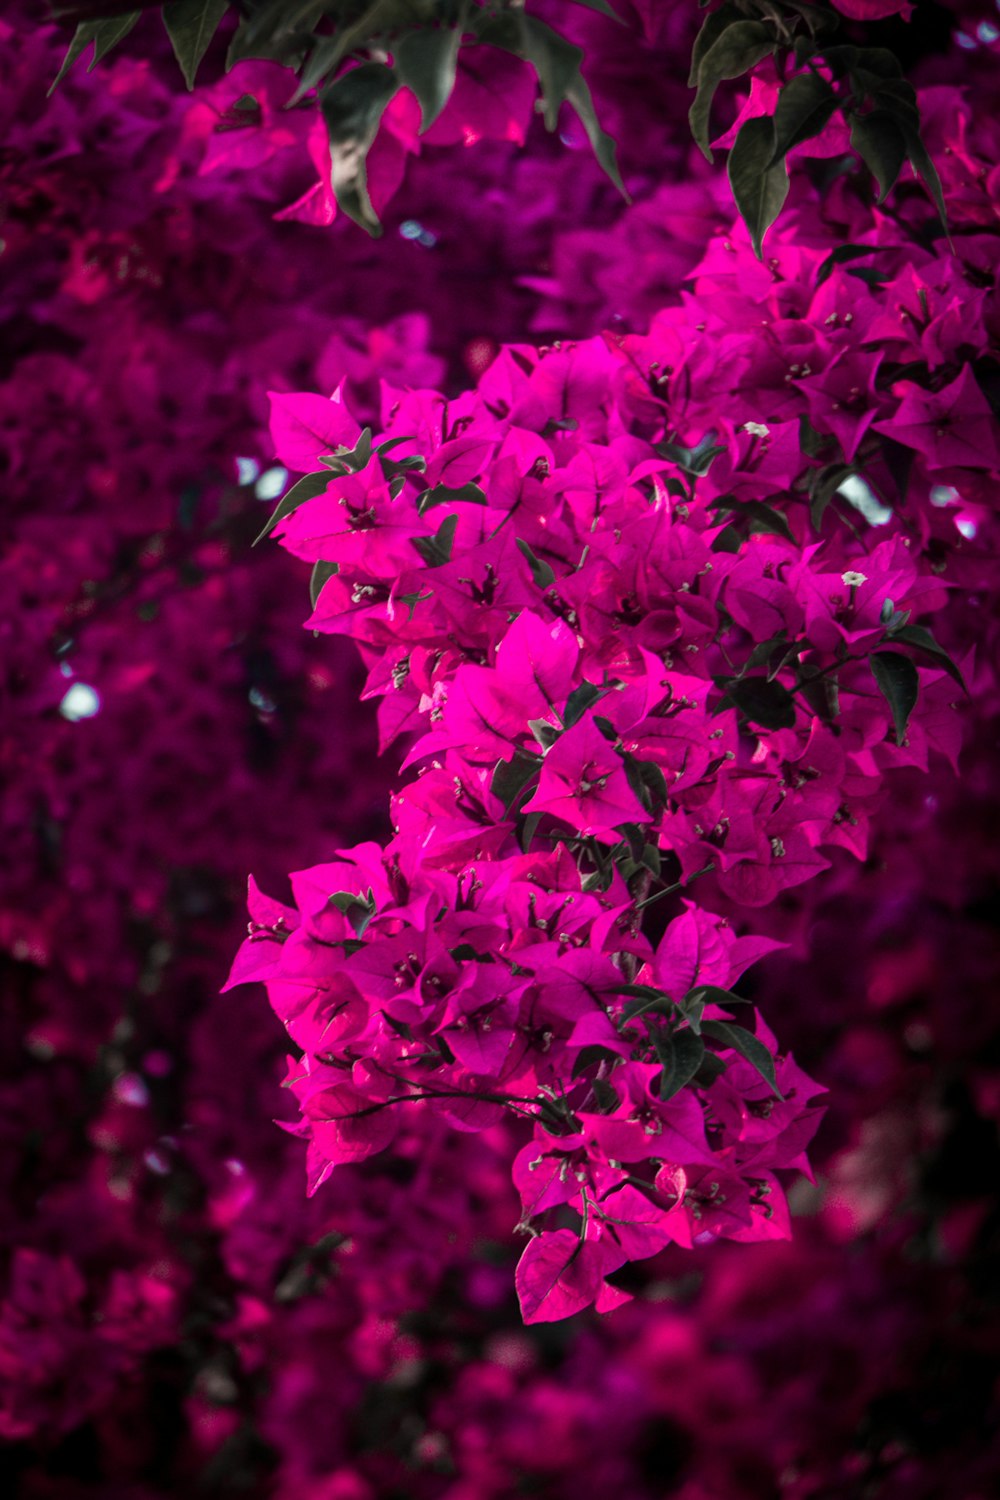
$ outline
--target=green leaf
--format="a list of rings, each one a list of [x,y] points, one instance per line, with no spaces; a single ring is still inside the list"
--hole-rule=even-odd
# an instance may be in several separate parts
[[[643,785],[647,790],[654,806],[665,807],[668,800],[668,789],[664,774],[660,766],[654,762],[641,761],[637,764]],[[659,873],[657,860],[657,866],[653,866],[655,873]],[[644,853],[644,862],[648,862]]]
[[[895,729],[897,744],[903,745],[910,715],[917,702],[919,691],[919,677],[915,665],[906,657],[896,652],[878,651],[869,658],[869,664],[877,685],[890,708]]]
[[[163,21],[175,55],[189,90],[193,90],[197,71],[221,21],[229,8],[229,0],[170,0],[162,8]]]
[[[606,687],[599,687],[589,682],[584,682],[569,695],[562,718],[565,729],[571,728],[580,720],[588,708],[605,696],[611,690]]]
[[[580,71],[583,52],[535,16],[512,10],[499,14],[490,14],[470,20],[480,40],[510,52],[532,64],[538,78],[546,127],[552,132],[557,128],[560,105],[565,102],[574,109],[584,127],[598,163],[626,199],[628,195],[618,169],[615,142],[599,124],[589,88]]]
[[[751,532],[780,535],[793,543],[795,539],[785,515],[760,500],[741,501],[731,496],[725,496],[709,502],[713,509],[748,518]]]
[[[339,206],[357,223],[375,237],[381,233],[381,227],[371,203],[367,185],[366,161],[368,152],[377,134],[384,111],[399,89],[400,83],[393,71],[383,63],[367,62],[353,69],[325,87],[320,97],[320,104],[329,134],[331,161],[331,184]]]
[[[622,1060],[619,1054],[599,1044],[591,1044],[581,1049],[573,1065],[571,1076],[575,1080],[590,1067],[606,1063],[613,1066]]]
[[[353,51],[364,48],[384,26],[391,24],[396,10],[392,0],[375,0],[354,20],[347,24],[339,24],[333,36],[321,36],[312,49],[300,75],[298,87],[289,102],[289,107],[296,105],[325,78],[333,75],[343,60]]]
[[[619,1020],[624,1024],[648,1014],[657,1013],[669,1016],[675,1008],[673,1001],[666,994],[646,986],[622,986],[620,990],[621,994],[633,994],[637,996],[623,1007]]]
[[[759,643],[753,648],[742,669],[741,676],[748,671],[767,664],[776,653],[784,650],[788,647],[787,631],[783,628],[768,640]]]
[[[839,717],[839,685],[834,674],[812,679],[803,676],[800,683],[800,691],[802,697],[816,716],[826,723],[830,723]]]
[[[895,183],[906,158],[906,142],[895,118],[886,110],[876,109],[865,115],[853,114],[851,118],[851,143],[875,178],[879,187],[878,203],[882,203]]]
[[[710,1005],[718,1005],[727,1007],[750,1004],[749,1000],[721,987],[710,985],[699,985],[688,991],[681,1003],[684,1008],[698,1003],[703,1007]]]
[[[605,1115],[613,1113],[620,1103],[620,1097],[610,1083],[598,1077],[591,1081],[591,1088],[597,1107],[597,1113]]]
[[[315,608],[322,589],[328,580],[339,572],[339,565],[334,562],[321,560],[316,562],[313,568],[310,580],[310,598],[312,607]]]
[[[960,669],[948,653],[936,640],[928,628],[917,625],[903,624],[895,629],[890,625],[888,633],[893,641],[903,642],[932,656],[936,661],[956,682],[964,692],[969,693]]]
[[[327,0],[254,0],[253,5],[241,4],[238,8],[251,12],[240,25],[244,33],[242,42],[248,49],[261,48],[259,52],[241,52],[239,56],[256,56],[268,55],[275,45],[293,37],[299,40],[316,26],[327,8]]]
[[[576,113],[584,128],[597,162],[628,204],[632,201],[621,176],[617,161],[617,148],[613,137],[600,126],[593,103],[591,92],[587,83],[580,74],[567,93],[567,100]]]
[[[608,17],[617,21],[621,24],[625,24],[619,14],[608,2],[608,0],[574,0],[574,3],[580,4],[587,8],[598,12]]]
[[[791,693],[780,683],[756,676],[730,681],[725,686],[726,696],[751,722],[773,730],[795,727],[795,701]]]
[[[438,29],[424,27],[410,32],[392,45],[394,71],[402,84],[416,96],[421,108],[420,133],[424,133],[441,114],[454,88],[461,31],[459,27],[444,26]]]
[[[837,106],[837,96],[828,82],[814,73],[806,72],[791,79],[781,90],[773,118],[775,142],[771,165],[803,141],[819,134],[825,127]]]
[[[766,1047],[751,1032],[729,1022],[715,1021],[703,1021],[702,1033],[740,1053],[755,1069],[766,1082],[779,1100],[784,1098],[777,1087],[774,1060]]]
[[[324,492],[331,482],[333,477],[329,472],[310,473],[292,486],[280,500],[266,523],[251,545],[256,546],[268,535],[283,518],[296,510],[300,505]]]
[[[515,538],[516,545],[529,564],[535,584],[541,589],[546,589],[554,583],[555,579],[554,571],[549,564],[537,558],[527,543],[523,539]]]
[[[453,514],[444,518],[434,537],[411,538],[412,544],[424,559],[429,568],[443,565],[450,561],[452,547],[458,522],[458,516]]]
[[[922,140],[918,126],[904,124],[903,129],[908,159],[914,171],[923,182],[930,193],[938,211],[940,222],[948,235],[947,212],[941,182],[936,168]]]
[[[717,1054],[706,1051],[700,1067],[694,1080],[699,1087],[707,1088],[726,1072],[726,1065]]]
[[[810,514],[811,522],[816,531],[820,531],[825,513],[843,482],[857,472],[851,465],[837,464],[811,471],[809,482],[810,494]]]
[[[48,91],[49,97],[85,49],[93,42],[94,53],[88,68],[89,72],[132,30],[139,18],[140,11],[107,19],[81,22],[78,26],[57,75]]]
[[[367,466],[372,457],[372,429],[366,427],[361,433],[353,449],[340,448],[334,454],[325,456],[321,461],[328,463],[330,467],[339,466],[349,472],[358,472]]]
[[[528,727],[537,743],[545,750],[551,747],[561,735],[562,731],[545,719],[539,718],[534,718],[527,721]]]
[[[714,539],[710,547],[713,552],[722,553],[738,554],[743,544],[738,531],[736,527],[730,524],[723,529]]]
[[[424,602],[433,597],[433,591],[429,590],[425,592],[413,592],[399,595],[400,601],[408,606],[408,621],[412,621],[416,607],[420,602]]]
[[[701,59],[698,71],[697,86],[698,92],[689,112],[689,121],[693,137],[709,162],[713,160],[710,144],[710,115],[715,94],[720,83],[742,75],[775,50],[775,39],[770,30],[759,21],[740,20],[726,27]]]
[[[716,443],[717,433],[713,428],[693,447],[688,447],[669,441],[662,441],[653,447],[658,456],[663,457],[694,476],[701,477],[707,474],[715,457],[725,451],[725,445]]]
[[[417,500],[418,511],[421,515],[428,510],[442,504],[459,503],[471,503],[484,506],[488,503],[486,495],[480,487],[472,481],[462,486],[454,488],[441,483],[424,491]]]
[[[836,248],[827,256],[818,269],[816,277],[816,283],[817,287],[823,284],[830,276],[837,265],[878,253],[882,247],[856,244],[844,244]]]
[[[527,786],[531,783],[538,772],[541,762],[536,758],[523,758],[516,756],[512,761],[499,760],[493,771],[490,784],[490,791],[501,800],[504,806],[504,817],[508,815]]]
[[[530,852],[531,844],[543,815],[539,812],[534,812],[524,818],[520,836],[520,845],[522,852],[526,853]]]
[[[659,1096],[662,1101],[669,1100],[690,1082],[701,1066],[705,1055],[705,1042],[691,1029],[685,1028],[670,1034],[665,1033],[655,1039],[654,1044],[658,1059],[664,1065],[659,1081]]]
[[[775,144],[774,125],[770,119],[759,117],[747,121],[741,129],[729,156],[727,170],[736,205],[749,230],[757,259],[762,259],[762,241],[767,230],[779,215],[788,194],[789,184],[787,168],[783,159],[772,165]]]
[[[717,10],[709,13],[704,22],[693,45],[690,69],[686,85],[690,88],[697,88],[701,62],[725,29],[735,21],[741,19],[741,14],[734,4],[726,3]]]
[[[372,890],[368,889],[367,898],[351,892],[337,892],[330,895],[327,902],[344,913],[357,937],[362,938],[367,927],[377,910]]]

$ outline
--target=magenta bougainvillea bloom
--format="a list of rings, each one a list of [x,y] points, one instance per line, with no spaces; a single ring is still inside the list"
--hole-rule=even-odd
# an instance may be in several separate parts
[[[791,153],[791,194],[759,264],[735,219],[725,175],[690,157],[686,70],[699,7],[629,4],[648,36],[568,4],[601,117],[616,136],[634,204],[616,199],[571,119],[551,143],[530,116],[534,81],[516,60],[458,80],[498,111],[476,144],[386,134],[399,164],[376,247],[340,215],[316,226],[279,215],[305,195],[330,218],[310,111],[284,110],[284,70],[262,62],[180,95],[157,16],[89,75],[83,61],[46,103],[67,38],[3,24],[0,438],[5,481],[0,945],[5,991],[0,1069],[0,1423],[12,1485],[31,1500],[239,1490],[275,1500],[503,1500],[513,1489],[568,1500],[585,1484],[626,1500],[877,1492],[888,1500],[996,1492],[996,1214],[996,676],[996,229],[995,8],[964,0],[878,34],[911,50],[926,143],[941,174],[951,242],[909,169],[881,208],[833,128]],[[524,810],[579,729],[642,810],[605,835]],[[303,567],[257,535],[288,477],[308,480],[278,535],[310,561],[344,550],[304,632]],[[664,1101],[659,1050],[681,1066],[699,986],[735,997],[700,1012],[709,1069]],[[919,685],[901,734],[872,659],[908,659]],[[777,91],[766,66],[720,103],[719,127]],[[216,992],[240,938],[248,869],[252,930],[232,977],[270,986]],[[746,1054],[740,1027],[774,1060],[776,1093]],[[950,414],[962,448],[936,452],[933,416]],[[878,665],[901,716],[912,676]]]

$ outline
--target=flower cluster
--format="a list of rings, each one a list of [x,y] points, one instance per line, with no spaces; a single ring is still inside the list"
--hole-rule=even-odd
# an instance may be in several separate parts
[[[821,280],[802,317],[779,317],[804,300],[801,286],[770,270],[763,300],[773,316],[735,312],[711,245],[694,300],[654,322],[650,335],[535,350],[504,349],[473,391],[453,401],[430,392],[385,391],[382,431],[361,430],[338,391],[331,401],[285,395],[274,402],[274,446],[283,462],[311,472],[279,505],[273,524],[284,546],[314,564],[314,611],[308,624],[361,642],[386,743],[405,730],[421,772],[393,801],[394,839],[294,876],[295,909],[257,898],[233,982],[259,977],[302,1055],[289,1080],[317,1187],[338,1163],[360,1159],[390,1145],[401,1108],[419,1103],[440,1112],[460,1129],[484,1128],[505,1108],[533,1120],[533,1140],[514,1161],[526,1225],[536,1232],[518,1268],[527,1317],[560,1317],[596,1299],[599,1308],[616,1304],[605,1276],[671,1242],[724,1233],[754,1239],[783,1224],[775,1167],[795,1166],[815,1126],[815,1089],[786,1058],[775,1067],[774,1039],[736,1024],[731,986],[748,960],[728,948],[717,920],[693,907],[664,931],[655,948],[643,925],[645,909],[709,873],[721,897],[759,907],[827,867],[822,849],[841,847],[864,859],[872,815],[892,767],[926,766],[930,752],[955,758],[961,673],[925,626],[910,623],[944,604],[948,582],[914,556],[913,537],[895,525],[883,541],[842,526],[820,539],[830,468],[842,484],[861,438],[839,426],[837,401],[825,435],[816,395],[864,361],[866,347],[897,335],[867,315],[868,292],[837,271]],[[939,407],[933,441],[967,450],[924,455],[930,469],[994,468],[999,454],[967,364],[937,395],[908,382],[888,394],[892,432],[921,453],[924,427],[905,420],[916,401]],[[866,433],[880,401],[871,385],[882,351],[868,353],[867,382],[844,392],[856,427]],[[754,370],[754,402],[740,400],[740,372]],[[571,1204],[577,1229],[545,1225]]]
[[[966,0],[897,30],[920,63],[925,138],[940,170],[953,242],[944,241],[924,190],[904,180],[884,209],[845,161],[792,151],[792,190],[762,272],[733,220],[728,186],[689,149],[685,60],[698,7],[643,4],[649,50],[578,6],[599,115],[617,137],[635,205],[625,210],[575,131],[412,153],[378,247],[342,218],[327,230],[270,218],[309,187],[301,151],[279,151],[251,172],[199,171],[201,143],[183,125],[209,91],[182,96],[155,19],[89,76],[81,63],[46,102],[65,40],[4,31],[0,434],[7,500],[0,577],[3,620],[0,1104],[0,1421],[10,1482],[23,1500],[149,1500],[198,1488],[278,1500],[506,1500],[512,1489],[571,1500],[581,1483],[628,1500],[879,1492],[889,1500],[994,1493],[1000,1468],[982,1434],[996,1429],[997,1071],[996,516],[986,428],[945,468],[884,432],[906,394],[925,402],[963,376],[995,403],[997,157],[992,0]],[[627,984],[686,998],[695,959],[758,1004],[786,1049],[831,1091],[810,1151],[818,1181],[790,1188],[793,1239],[720,1244],[722,1203],[705,1216],[697,1163],[683,1166],[694,1248],[671,1247],[609,1274],[635,1300],[613,1316],[523,1327],[512,1285],[521,1184],[553,1175],[529,1163],[569,1142],[505,1107],[484,1129],[462,1129],[444,1099],[396,1105],[392,1148],[336,1169],[309,1199],[302,1178],[295,1099],[280,1089],[284,1030],[249,989],[216,994],[241,932],[247,868],[298,917],[284,874],[333,857],[359,927],[384,858],[395,749],[376,761],[376,702],[385,740],[437,733],[459,669],[496,667],[506,615],[441,668],[411,649],[411,682],[387,671],[366,705],[351,645],[303,631],[295,560],[253,541],[276,489],[265,390],[344,389],[357,420],[302,456],[306,472],[369,424],[379,447],[399,391],[437,388],[453,398],[507,343],[646,333],[657,314],[697,300],[718,316],[684,345],[699,406],[676,432],[684,374],[663,399],[644,368],[609,377],[632,442],[723,446],[704,475],[665,461],[642,489],[666,488],[672,527],[687,501],[714,563],[727,518],[743,551],[823,549],[812,567],[865,610],[878,547],[948,597],[922,596],[902,630],[929,626],[970,687],[931,674],[945,659],[897,635],[874,646],[914,664],[920,692],[899,749],[887,700],[863,661],[864,705],[881,723],[864,860],[836,841],[816,846],[829,868],[751,908],[736,884],[746,850],[724,871],[710,825],[712,873],[641,910],[648,955],[591,943]],[[873,422],[859,440],[850,484],[838,444],[801,458],[834,496],[725,478],[739,443],[774,444],[779,386],[803,432],[812,370],[773,374],[760,341],[782,307],[829,340],[820,353],[865,352],[869,296],[886,326],[911,307],[909,345],[881,345]],[[749,1108],[702,1120],[708,1149],[742,1162],[783,1102],[703,1025],[701,1037]],[[582,554],[551,553],[521,507],[506,523],[554,580],[515,547],[502,583],[549,630],[577,629],[551,606]],[[641,859],[659,822],[637,819],[636,872],[606,835],[588,835],[613,880],[578,895],[637,903],[682,879],[679,854],[660,848],[660,877]],[[938,753],[884,778],[919,743],[937,692],[949,736],[961,703],[961,778]],[[598,870],[555,813],[545,812],[532,838],[533,861],[561,849],[560,881]],[[863,244],[878,252],[838,263],[851,320],[827,325],[810,311],[826,258]],[[746,755],[789,738],[731,707],[702,722]],[[650,1221],[610,1212],[623,1187],[590,1213],[600,1246],[649,1248]],[[501,790],[517,861],[546,746],[523,732],[536,780]],[[617,1158],[681,1236],[688,1211],[646,1160]],[[645,1048],[693,1028],[665,1003],[625,1025]],[[707,357],[722,332],[747,336],[736,397]],[[747,1030],[774,1054],[772,1033],[731,1002],[701,1016]],[[445,495],[414,523],[422,540],[470,504]],[[710,507],[727,493],[757,500],[787,519],[795,549],[766,512]],[[804,724],[803,654],[776,672]],[[754,1230],[782,1231],[780,1188],[750,1210]],[[581,1200],[533,1221],[579,1239]],[[920,300],[937,288],[959,305],[931,334]],[[742,647],[713,673],[732,681],[753,648],[742,624],[722,640]],[[422,594],[450,576],[408,546]],[[559,468],[580,433],[539,430]],[[580,716],[611,719],[627,692],[615,686]],[[406,602],[368,663],[400,646]],[[490,788],[496,765],[454,750]],[[711,250],[726,284],[691,275]],[[434,459],[434,428],[401,453]],[[431,865],[420,888],[444,890],[448,871]],[[616,1012],[654,997],[618,991]],[[682,788],[672,827],[691,813]]]

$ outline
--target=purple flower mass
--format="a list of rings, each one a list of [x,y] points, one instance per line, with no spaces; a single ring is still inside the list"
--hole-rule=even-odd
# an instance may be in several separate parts
[[[725,0],[442,7],[432,23],[332,52],[346,9],[331,3],[310,51],[293,24],[263,46],[264,5],[175,0],[163,7],[19,0],[0,21],[0,461],[4,478],[1,614],[0,1440],[16,1500],[153,1500],[185,1493],[269,1500],[756,1499],[988,1500],[999,1486],[1000,1050],[997,974],[1000,387],[1000,127],[995,108],[1000,15],[988,0]]]

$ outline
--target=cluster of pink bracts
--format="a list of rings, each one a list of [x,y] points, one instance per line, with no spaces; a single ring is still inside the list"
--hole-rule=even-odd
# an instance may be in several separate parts
[[[5,784],[0,941],[5,990],[0,1057],[0,1430],[24,1500],[156,1500],[195,1487],[267,1500],[507,1500],[513,1489],[574,1500],[581,1482],[625,1500],[876,1493],[884,1500],[994,1494],[996,1215],[1000,1099],[989,888],[996,883],[996,491],[998,127],[991,110],[993,0],[954,7],[959,42],[912,70],[948,209],[950,244],[922,187],[906,176],[883,207],[833,139],[792,152],[790,201],[755,261],[720,172],[690,151],[684,66],[699,9],[645,4],[646,38],[573,6],[600,118],[616,136],[633,206],[618,201],[571,121],[561,142],[530,126],[530,90],[514,63],[453,144],[404,138],[377,246],[342,218],[322,229],[271,216],[313,192],[308,113],[282,113],[278,68],[254,64],[182,97],[154,15],[92,76],[79,65],[47,103],[61,39],[0,28],[3,93],[0,416],[6,491],[0,769]],[[301,631],[303,569],[276,546],[250,547],[281,485],[274,457],[307,481],[278,536],[318,567],[315,618]],[[237,974],[265,973],[297,1054],[282,1094],[284,1032],[254,989],[216,993],[240,937],[247,869],[280,901],[257,896]]]

